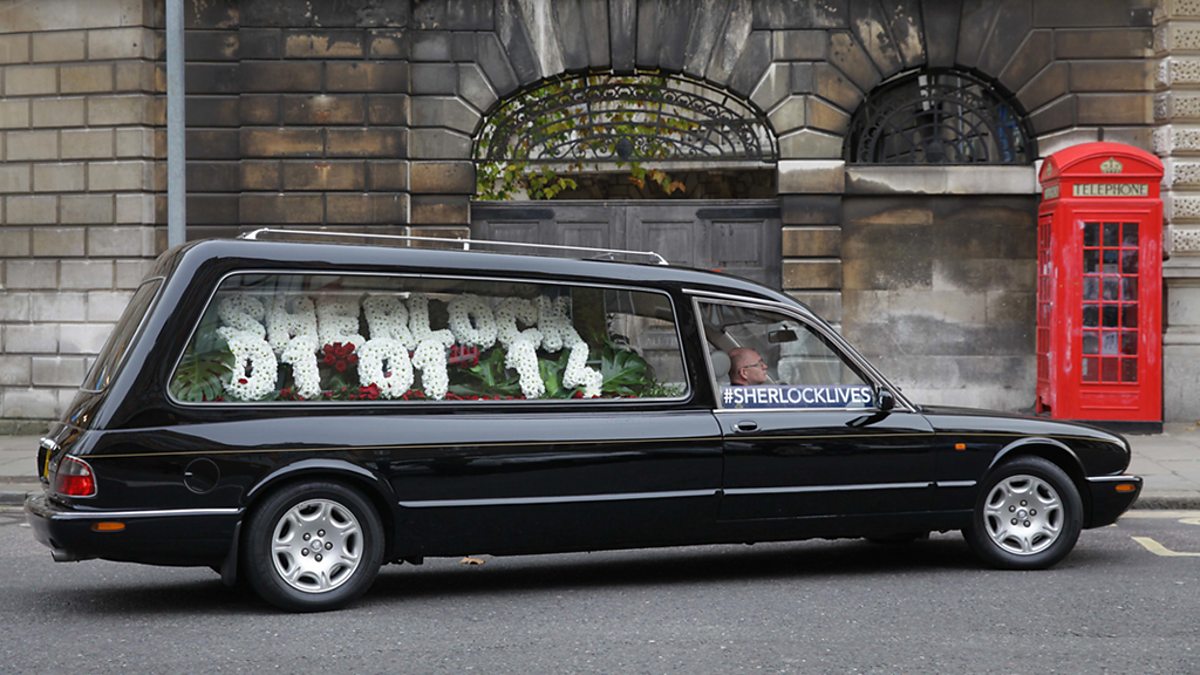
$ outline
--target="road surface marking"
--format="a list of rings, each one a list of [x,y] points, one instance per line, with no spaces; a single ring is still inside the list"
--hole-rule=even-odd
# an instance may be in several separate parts
[[[1180,552],[1169,549],[1152,538],[1148,537],[1133,536],[1132,539],[1154,554],[1163,557],[1200,557],[1200,552]]]

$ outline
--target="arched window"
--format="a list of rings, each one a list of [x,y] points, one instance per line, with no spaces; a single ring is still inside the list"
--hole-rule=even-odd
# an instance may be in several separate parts
[[[846,157],[849,162],[859,164],[1029,164],[1036,155],[1024,116],[1013,99],[996,86],[964,72],[952,70],[932,70],[903,75],[884,83],[870,93],[854,114],[846,141]]]

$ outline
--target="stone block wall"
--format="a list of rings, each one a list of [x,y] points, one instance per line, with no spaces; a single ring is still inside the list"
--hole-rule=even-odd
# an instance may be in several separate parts
[[[45,419],[56,417],[69,402],[126,303],[163,244],[154,231],[159,218],[158,194],[164,189],[163,138],[161,39],[155,27],[162,24],[152,2],[126,0],[6,2],[0,4],[0,253],[0,431],[44,431]]]

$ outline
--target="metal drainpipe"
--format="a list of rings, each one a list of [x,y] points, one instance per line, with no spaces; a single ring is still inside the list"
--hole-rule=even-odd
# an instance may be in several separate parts
[[[185,119],[185,92],[183,0],[165,0],[166,8],[165,25],[167,94],[167,159],[168,247],[174,247],[186,241]]]

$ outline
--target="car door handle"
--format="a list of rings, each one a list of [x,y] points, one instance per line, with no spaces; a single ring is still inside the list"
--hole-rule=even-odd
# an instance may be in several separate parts
[[[734,424],[734,430],[738,432],[745,433],[756,431],[758,430],[758,423],[752,420],[742,420]]]

